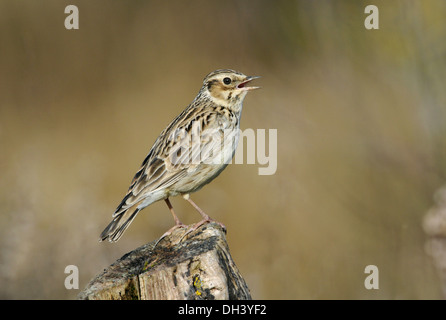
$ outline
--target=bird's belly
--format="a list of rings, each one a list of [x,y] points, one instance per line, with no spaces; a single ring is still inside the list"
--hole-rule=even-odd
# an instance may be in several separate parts
[[[187,175],[170,188],[170,193],[189,193],[197,191],[218,176],[226,167],[231,162],[238,144],[239,136],[239,129],[237,127],[232,130],[228,130],[222,135],[215,135],[214,139],[215,144],[210,144],[211,148],[206,150],[206,146],[201,149],[201,157],[200,162],[192,166],[187,169]]]
[[[219,165],[221,164],[200,164],[196,169],[193,174],[189,175],[185,177],[181,180],[181,184],[178,184],[171,188],[171,192],[176,194],[181,193],[179,194],[191,193],[199,190],[205,185],[209,183],[221,173],[228,164]]]

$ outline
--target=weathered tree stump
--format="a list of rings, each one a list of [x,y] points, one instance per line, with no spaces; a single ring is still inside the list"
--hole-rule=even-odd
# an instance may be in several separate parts
[[[108,300],[112,299],[123,300],[131,299],[144,300],[165,300],[169,299],[186,300],[202,300],[225,299],[238,300],[251,299],[251,295],[230,254],[225,235],[221,227],[215,223],[207,223],[182,238],[187,228],[177,229],[170,235],[161,240],[153,250],[155,241],[142,246],[128,253],[114,263],[93,279],[79,295],[78,299],[95,300],[101,299]]]
[[[426,251],[432,258],[440,279],[444,298],[446,299],[446,186],[437,191],[434,197],[435,202],[435,206],[431,208],[425,216],[423,222],[424,230],[428,237],[428,241],[426,243]]]

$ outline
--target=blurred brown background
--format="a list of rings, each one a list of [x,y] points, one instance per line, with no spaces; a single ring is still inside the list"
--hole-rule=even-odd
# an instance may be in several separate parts
[[[127,252],[158,237],[174,224],[165,203],[158,202],[143,210],[117,244],[98,243],[98,237],[127,190],[133,176],[159,133],[195,96],[206,73],[219,68],[232,68],[250,75],[260,75],[262,89],[248,94],[244,107],[241,128],[278,129],[278,167],[275,175],[258,176],[258,165],[232,165],[192,198],[212,217],[226,224],[232,255],[256,299],[436,299],[442,296],[434,266],[424,250],[425,238],[421,224],[423,216],[433,203],[432,195],[444,182],[446,167],[445,55],[446,43],[446,1],[372,1],[379,9],[379,30],[364,29],[366,1],[121,1],[1,0],[0,11],[0,299],[74,299],[79,291],[64,289],[65,265],[77,265],[80,273],[80,290],[96,274]],[[181,197],[171,200],[183,222],[194,223],[201,218]],[[79,7],[80,30],[66,30],[64,8],[71,3]],[[379,290],[364,289],[364,268],[371,264],[379,267]]]

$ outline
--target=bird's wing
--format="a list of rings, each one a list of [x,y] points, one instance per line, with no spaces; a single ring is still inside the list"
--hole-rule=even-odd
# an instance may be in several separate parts
[[[199,124],[202,118],[203,113],[203,109],[194,108],[185,110],[166,127],[155,142],[149,153],[144,160],[140,168],[136,173],[129,188],[127,193],[112,216],[115,217],[124,211],[157,191],[168,188],[195,169],[200,163],[196,159],[200,153],[199,144],[194,143],[190,143],[193,135],[193,130],[200,130],[193,123]]]
[[[220,114],[214,110],[194,107],[186,109],[166,127],[155,142],[140,168],[135,175],[129,188],[128,192],[114,213],[113,217],[145,199],[149,199],[151,195],[164,189],[168,189],[184,177],[193,175],[202,168],[202,164],[221,164],[223,160],[223,143],[232,143],[232,141],[226,141],[225,129],[231,126],[229,119],[236,119],[236,117],[230,117],[226,114]]]

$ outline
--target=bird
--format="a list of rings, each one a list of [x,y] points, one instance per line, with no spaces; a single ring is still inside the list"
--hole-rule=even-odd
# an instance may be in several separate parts
[[[244,99],[248,92],[260,87],[246,85],[259,76],[247,76],[231,69],[219,69],[210,73],[203,79],[203,83],[198,93],[191,103],[161,132],[133,178],[128,191],[112,215],[112,220],[100,235],[99,241],[105,241],[114,242],[118,241],[140,211],[155,202],[164,200],[168,207],[176,224],[162,236],[160,240],[171,233],[177,228],[187,228],[180,220],[176,214],[170,201],[171,197],[180,195],[186,200],[200,213],[202,220],[194,225],[190,230],[194,230],[205,223],[216,222],[226,229],[223,224],[212,219],[190,198],[190,194],[199,190],[214,179],[223,171],[233,158],[238,142],[240,127],[240,121]]]

